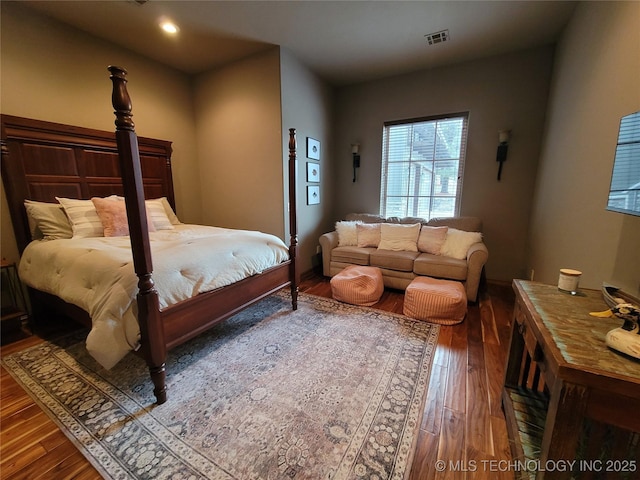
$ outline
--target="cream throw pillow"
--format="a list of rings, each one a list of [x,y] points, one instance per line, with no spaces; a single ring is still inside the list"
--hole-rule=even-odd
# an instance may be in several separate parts
[[[165,206],[162,199],[156,199],[152,200],[146,200],[145,204],[148,216],[151,220],[155,230],[169,230],[174,229],[174,227],[166,212]]]
[[[167,197],[161,197],[155,200],[161,202],[165,210],[165,212],[171,223],[173,225],[181,224],[182,223],[179,219],[168,201]]]
[[[467,253],[471,245],[482,241],[482,234],[479,232],[468,232],[452,228],[449,228],[447,232],[447,236],[445,241],[440,250],[441,255],[452,257],[458,259],[464,259],[467,257]]]
[[[446,226],[437,227],[427,226],[422,226],[418,240],[418,250],[422,252],[439,255],[447,236],[448,227]]]
[[[48,239],[70,239],[73,235],[72,227],[62,207],[59,203],[48,203],[29,200],[25,200],[24,203],[27,214],[32,240],[43,238]]]
[[[91,200],[81,200],[55,197],[62,206],[71,224],[74,238],[79,238],[100,237],[104,236],[104,228],[93,203]],[[117,198],[115,195],[107,198]]]
[[[395,224],[381,223],[381,239],[377,249],[380,249],[398,251],[418,251],[417,246],[417,242],[420,231],[421,224]]]
[[[380,224],[356,224],[357,242],[357,247],[378,247],[380,241],[381,235],[381,228]]]
[[[153,222],[154,230],[149,229],[149,231],[166,230],[174,229],[174,225],[181,223],[171,207],[166,197],[162,197],[155,199],[145,200],[145,205],[147,212],[147,219]],[[118,196],[117,198],[124,201],[126,199],[122,196]]]
[[[339,241],[338,246],[357,246],[357,238],[356,225],[362,222],[352,221],[340,221],[336,222],[335,226],[338,236]]]

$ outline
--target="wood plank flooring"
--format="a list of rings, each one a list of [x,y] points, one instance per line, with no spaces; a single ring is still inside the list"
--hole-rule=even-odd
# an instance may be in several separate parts
[[[441,327],[440,334],[410,476],[410,480],[451,479],[514,479],[514,474],[508,467],[510,453],[504,416],[501,407],[500,396],[514,300],[510,285],[489,284],[482,287],[478,303],[470,306],[467,318],[462,324]],[[100,475],[58,428],[2,367],[0,374],[0,478],[8,480],[25,479],[98,479]],[[300,291],[322,296],[331,297],[329,280],[320,276],[310,276],[301,282]],[[402,314],[403,292],[386,290],[376,308]],[[0,355],[7,355],[41,342],[41,336],[33,335],[1,347]]]

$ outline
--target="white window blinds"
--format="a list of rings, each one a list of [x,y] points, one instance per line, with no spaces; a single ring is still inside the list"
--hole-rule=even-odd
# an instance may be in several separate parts
[[[607,209],[618,212],[631,214],[640,216],[640,111],[626,116],[621,119],[617,146],[615,156]]]
[[[457,114],[450,116],[385,124],[383,132],[383,148],[380,213],[384,216],[412,216],[426,218],[453,216],[459,213],[467,134],[468,114]]]

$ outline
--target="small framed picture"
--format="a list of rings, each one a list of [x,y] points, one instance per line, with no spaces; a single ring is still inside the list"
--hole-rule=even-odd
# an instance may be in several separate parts
[[[320,160],[320,142],[317,140],[307,136],[307,157],[316,160]]]
[[[307,165],[307,182],[320,182],[320,165],[316,163],[308,162]]]
[[[320,187],[318,186],[307,186],[307,204],[310,205],[319,204],[320,202]]]

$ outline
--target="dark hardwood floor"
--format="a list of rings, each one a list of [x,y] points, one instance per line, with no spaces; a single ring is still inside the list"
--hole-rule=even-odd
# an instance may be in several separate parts
[[[488,283],[482,287],[479,302],[470,306],[466,320],[458,325],[441,327],[423,416],[409,480],[446,479],[513,479],[513,473],[509,468],[510,452],[504,416],[501,407],[500,396],[514,300],[510,285]],[[60,430],[2,367],[0,374],[0,479],[101,479],[99,474]],[[300,291],[327,297],[331,296],[329,279],[319,276],[310,276],[301,282]],[[403,292],[387,290],[375,308],[402,314]],[[40,343],[48,334],[33,335],[2,346],[0,351],[3,356]]]

